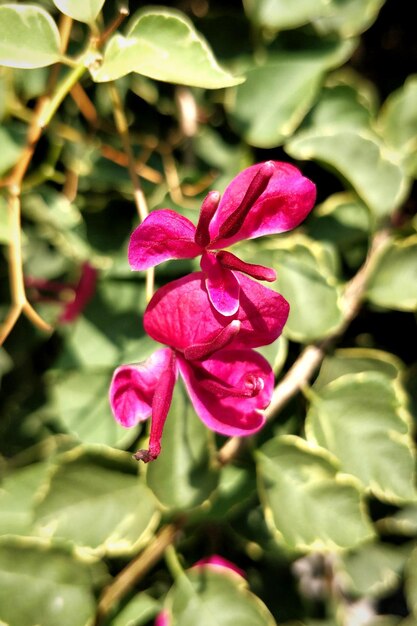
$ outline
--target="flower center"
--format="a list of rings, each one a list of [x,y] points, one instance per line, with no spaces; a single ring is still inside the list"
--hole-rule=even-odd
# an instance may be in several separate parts
[[[246,374],[236,386],[230,385],[226,382],[219,379],[205,370],[204,374],[200,374],[199,379],[200,386],[219,397],[232,397],[249,398],[257,396],[263,389],[265,384],[262,377],[254,373]]]

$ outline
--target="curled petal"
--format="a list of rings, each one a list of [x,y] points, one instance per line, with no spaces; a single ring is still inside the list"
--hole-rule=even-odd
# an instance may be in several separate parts
[[[195,234],[195,242],[202,247],[204,247],[210,242],[209,225],[212,218],[218,206],[220,199],[220,193],[216,191],[210,191],[204,200],[201,207],[199,220],[197,226]]]
[[[290,164],[274,161],[274,172],[266,187],[243,218],[239,228],[232,231],[233,235],[221,235],[222,225],[235,213],[248,191],[259,170],[263,167],[263,163],[254,165],[244,170],[233,179],[226,189],[221,200],[218,208],[210,224],[211,243],[208,247],[212,249],[218,249],[226,247],[235,242],[270,234],[276,234],[293,229],[303,221],[314,206],[316,195],[315,185],[308,179],[304,177],[298,169]]]
[[[257,352],[245,349],[239,350],[225,349],[215,353],[212,357],[200,362],[188,362],[179,356],[178,365],[194,407],[201,420],[213,431],[229,436],[245,436],[256,432],[265,424],[265,417],[262,411],[269,405],[272,395],[274,383],[274,375],[268,362]]]
[[[144,329],[155,340],[181,352],[192,346],[209,343],[215,340],[221,330],[227,326],[234,318],[241,323],[241,329],[229,347],[256,347],[268,344],[275,340],[281,333],[289,315],[289,305],[281,295],[241,274],[236,274],[240,284],[240,305],[236,315],[226,317],[217,312],[210,303],[205,287],[205,278],[203,272],[196,272],[162,286],[154,295],[148,305],[144,315]]]
[[[212,304],[217,311],[223,315],[228,316],[234,315],[237,311],[239,306],[239,283],[233,272],[219,263],[215,255],[210,253],[203,253],[200,264],[203,271],[206,275],[206,286],[209,298]]]
[[[186,218],[169,209],[154,210],[134,231],[131,236],[128,249],[128,260],[132,270],[145,270],[169,259],[192,258],[201,254],[202,248],[194,242],[196,229],[192,222]]]
[[[258,280],[264,280],[268,282],[274,282],[277,276],[275,270],[271,268],[257,264],[247,263],[243,261],[233,254],[227,251],[222,250],[217,253],[216,257],[220,264],[225,268],[242,272]]]
[[[112,378],[109,395],[111,408],[116,421],[126,428],[133,427],[138,423],[147,419],[152,414],[152,406],[156,389],[162,374],[169,366],[171,359],[172,351],[167,348],[162,348],[151,355],[147,360],[142,363],[131,365],[122,365],[116,369]]]

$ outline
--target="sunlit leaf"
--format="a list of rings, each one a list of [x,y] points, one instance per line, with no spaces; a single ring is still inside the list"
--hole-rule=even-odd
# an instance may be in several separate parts
[[[90,23],[94,22],[94,21],[100,12],[104,4],[105,0],[53,0],[54,3],[60,11],[76,20],[83,22]]]
[[[173,9],[163,8],[153,8],[138,12],[131,21],[126,36],[116,34],[110,40],[105,51],[103,61],[99,68],[92,71],[93,79],[98,82],[114,80],[131,72],[135,72],[162,81],[214,89],[235,85],[242,82],[243,78],[233,76],[219,66],[207,42],[195,29],[191,21],[182,13]]]
[[[308,439],[329,450],[340,462],[342,471],[359,479],[365,487],[381,499],[394,503],[413,500],[417,497],[414,484],[414,448],[411,436],[410,418],[405,408],[403,392],[384,375],[376,372],[368,372],[356,374],[347,374],[329,384],[313,395],[306,423],[306,431]]]
[[[11,537],[2,537],[0,541],[0,618],[10,626],[32,626],[36,624],[44,626],[88,626],[94,617],[96,606],[93,590],[94,583],[98,575],[102,580],[105,570],[102,564],[91,564],[74,557],[65,549],[51,546],[48,542],[32,539],[19,539]]]
[[[158,520],[158,515],[152,495],[137,475],[137,463],[132,460],[129,454],[112,451],[103,447],[99,447],[90,450],[81,448],[71,451],[64,456],[52,475],[48,489],[35,509],[35,530],[41,537],[70,540],[77,546],[88,547],[101,554],[117,555],[130,552],[146,539]]]
[[[359,196],[373,212],[377,218],[384,218],[394,212],[404,199],[408,190],[409,182],[402,167],[398,164],[393,156],[389,154],[381,143],[376,137],[363,131],[343,130],[329,126],[316,130],[300,132],[286,144],[285,149],[293,158],[316,160],[325,164],[334,170],[350,184]]]
[[[241,626],[275,626],[275,620],[261,600],[250,591],[245,580],[235,572],[225,571],[218,568],[192,568],[187,571],[187,580],[178,581],[169,594],[167,600],[168,611],[173,617],[173,623],[183,626],[213,626],[213,615],[217,626],[233,626],[237,624]]]
[[[254,67],[247,72],[245,83],[233,90],[227,101],[227,108],[232,124],[248,143],[256,147],[269,148],[280,145],[289,137],[300,124],[313,103],[318,93],[326,71],[331,67],[341,64],[352,53],[352,42],[347,41],[330,44],[295,52],[279,51],[271,53],[264,64]]]
[[[5,4],[0,6],[0,65],[27,69],[48,66],[60,60],[60,38],[58,28],[50,15],[39,6],[27,4]]]
[[[301,438],[288,435],[274,438],[266,443],[257,453],[260,494],[268,524],[277,541],[290,549],[321,549],[325,547],[338,548],[352,547],[371,538],[374,534],[370,522],[364,512],[362,498],[355,481],[337,473],[337,462],[324,450],[310,444]]]
[[[393,380],[397,379],[404,368],[403,363],[393,354],[379,350],[367,348],[348,348],[336,350],[333,354],[326,356],[321,366],[319,374],[314,383],[314,389],[320,389],[344,375],[365,372],[378,372],[384,375],[389,379]]]
[[[400,311],[414,311],[417,307],[417,236],[413,235],[407,239],[392,241],[383,249],[374,264],[373,270],[367,285],[366,295],[369,301],[379,306]]]

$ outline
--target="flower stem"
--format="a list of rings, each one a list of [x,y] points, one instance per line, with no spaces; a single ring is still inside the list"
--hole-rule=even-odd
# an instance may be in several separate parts
[[[122,142],[124,151],[126,155],[128,171],[132,182],[134,199],[138,214],[141,221],[145,220],[149,213],[145,196],[142,189],[138,175],[136,171],[136,166],[130,139],[128,125],[121,98],[119,93],[114,83],[109,83],[109,88],[113,106],[113,111],[116,127]],[[148,302],[153,295],[154,285],[154,268],[149,268],[146,272],[146,298]]]
[[[114,609],[116,605],[132,588],[160,559],[166,550],[168,546],[174,542],[180,527],[180,523],[175,524],[169,524],[162,528],[145,550],[132,560],[127,565],[104,591],[99,601],[95,626],[101,625],[109,613]]]
[[[55,92],[39,118],[39,125],[41,129],[45,128],[49,123],[62,102],[71,90],[72,88],[80,79],[87,70],[87,66],[83,63],[80,62],[71,70],[67,74],[58,86]]]

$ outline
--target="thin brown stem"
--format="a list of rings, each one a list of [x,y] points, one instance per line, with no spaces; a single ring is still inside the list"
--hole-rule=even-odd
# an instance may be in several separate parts
[[[6,182],[8,189],[9,197],[8,202],[10,231],[9,252],[8,256],[11,299],[11,307],[0,329],[0,345],[5,341],[22,313],[39,329],[46,332],[50,332],[54,329],[38,315],[27,299],[25,290],[21,241],[21,206],[20,199],[22,183],[33,157],[35,149],[44,129],[42,122],[45,110],[50,106],[51,101],[50,94],[54,88],[58,75],[58,65],[51,69],[48,82],[46,94],[38,99],[35,109],[28,128],[26,144],[21,157],[15,166]],[[61,45],[61,53],[65,52],[69,39],[73,19],[63,16],[60,21]]]
[[[95,626],[99,626],[116,605],[145,575],[162,557],[167,547],[174,542],[180,528],[180,523],[176,524],[169,524],[162,528],[152,541],[141,554],[131,561],[127,565],[104,591],[99,601]]]
[[[116,127],[123,144],[123,148],[127,158],[127,164],[129,175],[131,179],[133,187],[133,194],[135,203],[140,220],[143,221],[149,214],[147,203],[140,182],[139,177],[136,171],[136,165],[131,144],[128,125],[120,96],[114,83],[109,83],[110,93],[113,105],[113,111]],[[152,296],[154,288],[154,268],[149,268],[146,273],[146,296],[148,302]]]
[[[266,417],[269,422],[276,418],[280,412],[287,404],[301,389],[307,385],[322,362],[327,352],[345,331],[360,309],[368,280],[375,258],[389,238],[389,232],[384,229],[375,234],[370,246],[366,260],[358,272],[346,286],[343,305],[344,313],[343,321],[336,333],[321,342],[306,347],[295,362],[275,388],[270,405],[266,411]],[[236,457],[248,438],[231,437],[218,452],[218,460],[223,465],[229,463]]]
[[[106,42],[110,36],[122,23],[129,15],[129,10],[128,6],[121,6],[118,14],[114,20],[108,27],[100,36],[97,42],[98,46],[102,46]]]

